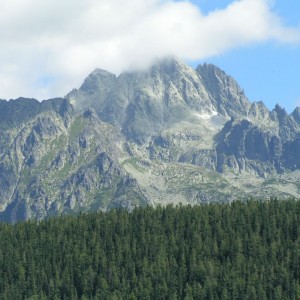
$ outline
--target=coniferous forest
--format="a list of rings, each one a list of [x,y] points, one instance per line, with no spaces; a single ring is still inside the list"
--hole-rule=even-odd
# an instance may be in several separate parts
[[[238,201],[231,204],[215,204],[196,206],[176,206],[138,208],[131,212],[116,210],[105,213],[93,213],[53,218],[39,222],[30,221],[13,225],[2,223],[0,227],[0,299],[252,299],[300,299],[300,202],[292,200],[284,201],[271,200],[266,202],[256,201],[242,202]]]

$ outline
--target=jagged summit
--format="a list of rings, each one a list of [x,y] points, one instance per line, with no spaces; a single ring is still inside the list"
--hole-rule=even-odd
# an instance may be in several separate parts
[[[194,69],[174,57],[157,61],[146,70],[123,72],[117,76],[103,69],[95,69],[84,81],[80,88],[72,90],[66,97],[39,102],[33,99],[22,98],[12,101],[0,101],[0,219],[12,222],[23,219],[34,218],[41,219],[47,216],[91,210],[105,210],[122,207],[130,210],[137,206],[174,203],[204,203],[256,197],[300,197],[299,183],[300,177],[300,107],[290,114],[278,105],[271,111],[261,102],[250,102],[236,81],[216,66],[209,64],[200,65]]]
[[[160,71],[162,73],[171,74],[183,72],[189,72],[193,71],[192,67],[191,67],[188,65],[187,65],[177,58],[175,57],[169,57],[162,59],[158,60],[149,68],[150,72],[156,70]]]
[[[225,72],[215,65],[210,63],[202,63],[204,64],[200,64],[196,67],[196,71],[201,74],[215,74],[217,76],[228,76]]]
[[[172,57],[157,61],[149,70],[125,72],[116,77],[110,73],[100,70],[94,71],[85,81],[79,90],[71,92],[68,97],[77,110],[81,110],[88,106],[93,107],[100,118],[120,128],[127,137],[132,140],[142,142],[150,136],[164,127],[184,119],[188,119],[196,115],[205,117],[219,115],[225,118],[245,116],[251,104],[238,85],[232,78],[215,66],[204,64],[195,70],[175,58]]]
[[[80,88],[82,90],[87,90],[91,91],[92,90],[96,90],[100,89],[105,85],[116,79],[116,75],[113,74],[105,70],[99,69],[97,68],[86,78]]]
[[[96,68],[95,70],[91,72],[91,74],[87,77],[94,76],[104,76],[102,77],[111,76],[115,76],[114,74],[106,70],[100,68]]]
[[[295,121],[299,124],[300,124],[300,107],[298,107],[291,113],[293,114],[291,114]]]

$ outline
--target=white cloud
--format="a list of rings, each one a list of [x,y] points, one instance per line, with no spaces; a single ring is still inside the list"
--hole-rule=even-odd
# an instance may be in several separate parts
[[[268,40],[273,40],[284,43],[299,42],[299,29],[285,27],[278,16],[273,13],[268,0],[246,0],[234,1],[224,9],[214,11],[207,15],[202,14],[199,8],[187,1],[155,0],[87,0],[83,1],[79,0],[11,0],[1,4],[0,19],[0,98],[15,98],[19,96],[31,96],[40,99],[64,95],[74,87],[78,87],[86,75],[98,66],[116,73],[133,66],[144,67],[150,64],[154,59],[168,55],[174,55],[191,61],[217,55],[234,48]]]

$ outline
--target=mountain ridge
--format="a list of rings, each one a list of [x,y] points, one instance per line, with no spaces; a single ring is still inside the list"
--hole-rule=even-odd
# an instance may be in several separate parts
[[[11,222],[32,218],[40,219],[53,215],[91,210],[105,210],[117,207],[124,207],[130,210],[136,206],[175,203],[192,204],[215,201],[230,201],[254,196],[265,197],[275,196],[288,197],[300,197],[300,187],[298,183],[300,176],[300,160],[297,155],[300,149],[300,108],[296,108],[290,115],[278,105],[270,112],[263,102],[250,102],[236,81],[216,66],[209,64],[199,65],[195,70],[174,58],[170,58],[158,62],[147,70],[124,72],[117,76],[105,70],[95,69],[84,81],[80,88],[72,90],[65,98],[52,99],[41,102],[31,99],[20,98],[13,101],[0,101],[0,155],[0,219]]]

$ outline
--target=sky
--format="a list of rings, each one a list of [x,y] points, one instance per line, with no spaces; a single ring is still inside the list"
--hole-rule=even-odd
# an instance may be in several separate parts
[[[65,95],[74,88],[79,88],[84,79],[96,68],[102,68],[117,74],[126,70],[147,68],[156,59],[173,55],[194,67],[205,62],[216,64],[227,73],[235,78],[245,92],[250,101],[264,101],[270,110],[278,103],[289,112],[300,105],[300,1],[284,0],[196,0],[190,1],[176,0],[71,0],[1,0],[0,19],[0,99],[14,99],[21,96],[35,98],[41,100]]]

